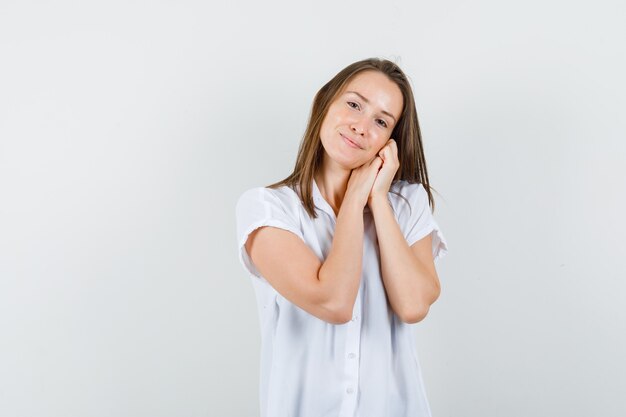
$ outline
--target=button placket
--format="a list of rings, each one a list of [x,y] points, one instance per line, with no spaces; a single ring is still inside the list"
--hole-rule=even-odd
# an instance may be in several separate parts
[[[355,304],[351,321],[347,323],[346,335],[345,366],[345,372],[348,377],[346,381],[344,398],[339,415],[341,417],[352,417],[356,409],[356,405],[359,381],[359,364],[358,355],[360,351],[361,322],[359,319],[361,312],[361,289],[360,287]]]

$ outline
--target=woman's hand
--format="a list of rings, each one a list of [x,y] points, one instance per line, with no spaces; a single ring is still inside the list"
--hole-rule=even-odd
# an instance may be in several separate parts
[[[397,145],[394,139],[389,139],[386,145],[378,153],[379,157],[383,160],[383,164],[376,177],[367,201],[368,205],[371,203],[372,199],[387,198],[390,187],[394,177],[400,165],[399,163]]]
[[[369,197],[371,193],[372,187],[383,162],[381,157],[377,155],[372,159],[359,167],[352,170],[348,181],[347,188],[344,200],[353,201],[361,207],[364,207],[369,201]]]

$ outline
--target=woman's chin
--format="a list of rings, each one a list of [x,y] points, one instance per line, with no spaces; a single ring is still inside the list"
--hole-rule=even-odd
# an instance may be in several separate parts
[[[352,170],[357,168],[361,166],[367,162],[362,156],[359,158],[355,157],[355,155],[347,155],[344,153],[339,153],[332,156],[328,155],[333,161],[334,163],[347,170]]]
[[[342,162],[338,162],[338,164],[342,166],[344,169],[348,170],[352,170],[358,168],[363,165],[366,161],[357,160],[351,159],[353,160],[347,160]]]

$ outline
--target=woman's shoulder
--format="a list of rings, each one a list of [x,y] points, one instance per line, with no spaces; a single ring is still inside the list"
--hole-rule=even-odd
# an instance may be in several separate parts
[[[250,204],[270,204],[283,206],[285,208],[296,205],[300,203],[299,197],[293,189],[286,185],[273,188],[265,186],[258,186],[246,189],[240,193],[238,200],[238,205],[247,202]]]
[[[390,188],[390,199],[393,195],[396,198],[401,198],[396,195],[399,194],[406,198],[413,196],[417,193],[426,192],[422,184],[418,182],[410,182],[406,180],[398,180],[393,182]]]
[[[411,213],[416,209],[419,211],[423,210],[424,206],[428,204],[428,194],[422,183],[418,182],[410,182],[406,180],[398,180],[391,185],[388,197],[396,213]]]
[[[277,187],[261,186],[257,186],[245,189],[239,195],[254,194],[266,194],[278,196],[284,196],[289,197],[296,193],[290,187],[286,185],[282,185]]]

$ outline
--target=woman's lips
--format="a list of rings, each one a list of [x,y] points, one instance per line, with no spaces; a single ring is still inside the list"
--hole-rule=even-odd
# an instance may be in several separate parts
[[[341,136],[348,145],[352,147],[358,149],[362,149],[359,146],[344,136],[340,134]]]

